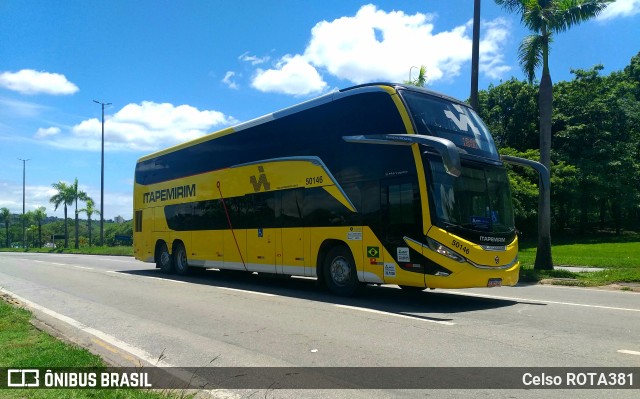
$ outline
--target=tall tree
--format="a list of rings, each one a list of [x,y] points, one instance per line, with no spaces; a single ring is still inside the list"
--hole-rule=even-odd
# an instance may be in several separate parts
[[[100,214],[100,211],[94,207],[95,204],[92,198],[87,197],[86,201],[86,207],[78,211],[81,213],[86,213],[88,221],[88,230],[89,246],[92,246],[92,223],[91,225],[92,220],[91,218],[93,214]]]
[[[31,244],[34,249],[36,245],[35,240],[35,233],[38,229],[36,225],[29,225],[31,226],[26,229],[27,233],[31,233]],[[28,249],[28,242],[26,246]]]
[[[10,247],[9,228],[10,218],[11,214],[9,209],[5,207],[4,207],[0,209],[0,218],[3,222],[5,226],[6,237],[6,247],[8,248]]]
[[[594,208],[599,217],[599,229],[605,229],[607,214],[611,215],[618,234],[627,221],[633,219],[631,210],[639,203],[633,198],[638,192],[638,186],[633,180],[637,178],[640,165],[638,158],[640,148],[638,144],[640,119],[640,102],[635,99],[634,92],[638,83],[630,80],[626,74],[615,72],[607,76],[600,76],[603,66],[597,65],[589,70],[571,70],[575,77],[574,81],[558,83],[555,88],[555,101],[559,105],[554,117],[555,150],[559,158],[564,158],[579,169],[580,200],[578,209],[580,210],[580,230],[585,231]]]
[[[512,78],[496,86],[490,85],[488,89],[479,92],[479,103],[477,111],[488,126],[498,147],[503,148],[509,147],[522,152],[537,148],[539,136],[537,102],[537,86],[529,83]]]
[[[87,194],[83,191],[79,190],[78,185],[78,180],[79,179],[75,178],[74,182],[71,186],[73,194],[73,199],[75,203],[75,248],[78,249],[79,247],[79,220],[78,213],[79,215],[78,204],[78,200],[85,201],[89,198]]]
[[[538,101],[540,124],[539,128],[540,136],[540,162],[550,170],[552,108],[553,100],[552,82],[549,70],[549,52],[554,33],[564,32],[573,26],[596,16],[608,6],[613,0],[495,0],[496,4],[500,5],[509,12],[517,12],[521,17],[521,22],[530,30],[531,34],[523,39],[519,48],[519,61],[523,70],[531,82],[535,79],[536,70],[542,67]],[[553,269],[551,252],[550,225],[551,214],[550,207],[550,190],[541,190],[538,207],[538,245],[534,269]]]
[[[36,222],[37,222],[38,226],[38,244],[37,242],[38,247],[42,247],[43,242],[42,241],[42,221],[47,218],[46,212],[46,208],[41,206],[36,209],[33,213],[33,217]]]
[[[21,221],[23,226],[25,226],[30,225],[33,220],[34,214],[33,216],[33,211],[28,211],[28,212],[21,214],[19,217]],[[25,234],[23,234],[23,240],[22,244],[23,248],[29,248],[27,239],[26,232],[27,229],[25,227]]]
[[[72,205],[74,201],[74,191],[73,186],[69,185],[62,181],[58,181],[60,182],[52,184],[52,187],[57,190],[57,193],[53,195],[50,199],[50,203],[54,204],[54,210],[57,210],[60,205],[64,205],[64,214],[65,248],[68,248],[68,229],[67,206]]]

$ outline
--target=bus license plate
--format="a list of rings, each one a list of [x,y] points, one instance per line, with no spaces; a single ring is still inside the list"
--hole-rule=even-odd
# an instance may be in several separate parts
[[[493,279],[489,279],[488,282],[487,287],[500,287],[502,283],[502,279],[500,278],[497,278]]]

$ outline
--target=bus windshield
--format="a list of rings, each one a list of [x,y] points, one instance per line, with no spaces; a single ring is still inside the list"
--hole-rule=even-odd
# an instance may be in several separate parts
[[[476,113],[469,107],[433,96],[407,90],[401,90],[402,96],[407,104],[415,125],[418,134],[438,137],[447,139],[469,154],[496,160],[500,159],[491,134]]]
[[[511,194],[506,170],[502,167],[471,162],[464,162],[461,175],[454,177],[446,173],[440,157],[435,154],[426,154],[424,164],[428,171],[431,198],[435,213],[431,215],[435,225],[470,238],[477,237],[474,241],[497,242],[505,242],[501,240],[494,240],[486,236],[498,236],[511,239],[515,232],[513,210],[511,204]]]

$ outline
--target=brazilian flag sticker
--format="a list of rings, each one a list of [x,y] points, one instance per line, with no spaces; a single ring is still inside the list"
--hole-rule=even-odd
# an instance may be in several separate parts
[[[368,246],[367,249],[367,256],[371,258],[378,258],[380,255],[379,247],[375,246]]]

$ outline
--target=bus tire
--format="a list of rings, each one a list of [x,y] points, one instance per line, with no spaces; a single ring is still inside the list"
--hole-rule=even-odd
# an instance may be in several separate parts
[[[184,246],[180,241],[174,246],[173,257],[173,263],[175,271],[178,275],[185,275],[189,273],[190,269],[188,265],[187,255],[186,250]]]
[[[325,283],[328,289],[334,294],[342,296],[349,296],[354,294],[360,286],[358,279],[354,260],[350,250],[341,244],[330,249],[324,260],[323,274]]]
[[[160,269],[162,273],[169,274],[173,272],[173,263],[172,258],[168,251],[166,243],[162,242],[158,248],[156,256],[156,267]]]

